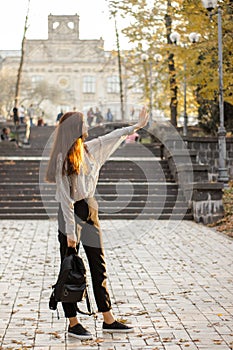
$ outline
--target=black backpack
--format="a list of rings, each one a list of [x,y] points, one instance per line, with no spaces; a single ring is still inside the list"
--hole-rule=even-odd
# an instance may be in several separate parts
[[[81,257],[77,255],[76,250],[72,248],[68,248],[67,255],[62,262],[58,278],[56,284],[52,286],[53,291],[50,297],[49,306],[51,310],[57,310],[57,303],[60,302],[76,303],[81,301],[86,298],[86,301],[88,312],[82,312],[77,306],[77,311],[83,314],[91,315],[95,313],[91,311],[90,303],[87,291],[86,270],[84,263]]]

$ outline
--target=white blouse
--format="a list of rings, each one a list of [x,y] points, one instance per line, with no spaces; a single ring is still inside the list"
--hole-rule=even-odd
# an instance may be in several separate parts
[[[88,152],[84,152],[84,159],[87,169],[88,170],[84,172],[81,166],[80,174],[75,174],[70,176],[62,175],[62,154],[60,153],[57,160],[56,183],[56,200],[60,202],[65,222],[66,234],[72,239],[76,241],[74,211],[74,203],[80,200],[94,197],[95,192],[99,176],[100,169],[105,162],[120,145],[128,135],[133,134],[137,126],[133,125],[128,127],[117,129],[105,135],[98,137],[86,142],[85,145],[87,146]]]

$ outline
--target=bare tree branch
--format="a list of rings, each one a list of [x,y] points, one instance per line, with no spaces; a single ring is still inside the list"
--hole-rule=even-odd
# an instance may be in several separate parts
[[[15,94],[15,106],[18,106],[18,104],[20,97],[20,88],[22,77],[22,72],[24,60],[25,50],[26,34],[28,27],[28,17],[30,5],[30,0],[28,0],[28,4],[26,17],[25,20],[23,36],[21,44],[21,53],[20,62],[18,70],[16,85]]]

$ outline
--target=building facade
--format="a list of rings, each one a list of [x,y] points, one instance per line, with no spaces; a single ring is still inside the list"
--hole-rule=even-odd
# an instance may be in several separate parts
[[[31,91],[44,82],[49,85],[50,89],[54,89],[57,99],[44,99],[40,106],[50,118],[49,122],[54,120],[56,114],[62,109],[64,112],[75,108],[86,113],[91,106],[94,110],[97,106],[102,112],[104,117],[109,107],[114,115],[114,120],[121,120],[119,77],[117,59],[116,55],[104,50],[104,42],[102,38],[94,40],[81,40],[79,37],[79,16],[76,14],[59,16],[53,15],[48,15],[48,39],[42,40],[26,40],[25,51],[25,57],[23,67],[23,74],[24,86],[28,86]],[[125,119],[129,119],[130,114],[130,110],[135,109],[140,102],[142,94],[139,90],[127,90],[127,81],[126,74],[123,78],[125,110]],[[20,57],[20,51],[10,51],[6,52],[0,51],[2,69],[11,68],[17,71]],[[27,89],[21,89],[21,97],[25,105],[40,103],[36,99],[35,95],[27,93]]]

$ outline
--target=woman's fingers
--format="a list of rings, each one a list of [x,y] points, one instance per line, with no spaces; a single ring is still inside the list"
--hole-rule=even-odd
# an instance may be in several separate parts
[[[140,117],[141,117],[145,116],[147,112],[147,110],[145,106],[143,106],[142,110],[141,108]]]
[[[149,115],[146,107],[144,106],[141,110],[139,114],[139,119],[137,124],[136,125],[137,128],[139,129],[147,125],[149,119]]]
[[[71,239],[67,238],[67,243],[68,247],[75,248],[77,243],[77,242]]]
[[[149,115],[145,106],[144,106],[141,111],[140,114],[140,121],[139,121],[142,125],[143,126],[147,124],[149,117]]]

